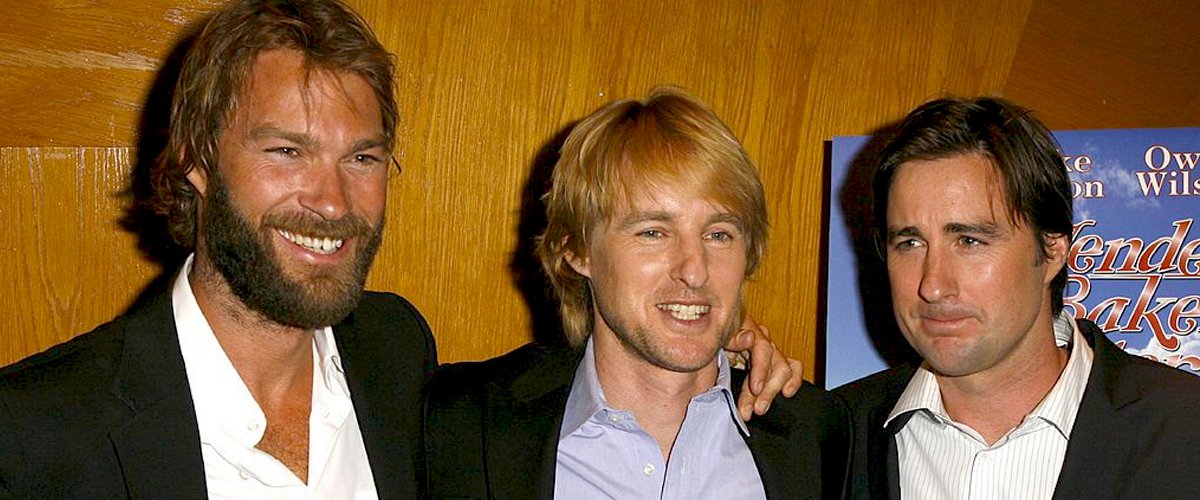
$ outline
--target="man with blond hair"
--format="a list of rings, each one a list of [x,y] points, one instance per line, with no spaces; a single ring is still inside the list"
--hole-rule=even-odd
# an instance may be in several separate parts
[[[557,294],[570,349],[529,345],[494,360],[452,366],[435,376],[426,404],[425,444],[429,493],[435,497],[571,498],[840,498],[847,468],[848,424],[845,408],[818,388],[804,383],[796,398],[777,400],[769,412],[744,424],[734,404],[742,375],[731,370],[721,350],[742,319],[742,287],[762,261],[768,239],[764,192],[755,168],[734,136],[707,106],[676,88],[657,88],[643,101],[628,99],[607,104],[580,122],[565,141],[546,200],[548,225],[539,242],[538,254]]]

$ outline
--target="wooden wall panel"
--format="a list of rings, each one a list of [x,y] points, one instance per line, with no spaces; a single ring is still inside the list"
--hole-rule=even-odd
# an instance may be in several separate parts
[[[120,0],[31,0],[6,3],[0,14],[0,112],[0,146],[128,146],[134,143],[143,103],[158,69],[178,38],[192,23],[223,2],[216,0],[139,0],[135,2]]]
[[[0,307],[8,325],[0,341],[0,363],[6,363],[68,339],[78,333],[106,321],[130,305],[142,287],[158,270],[138,257],[133,235],[120,229],[118,221],[123,216],[121,190],[129,171],[130,150],[123,148],[79,148],[45,147],[41,148],[0,148],[0,191],[6,194],[0,201],[0,220],[4,221],[0,242],[5,257],[0,259],[0,274],[7,286],[0,287]]]
[[[690,2],[503,0],[479,1],[353,0],[398,58],[398,93],[402,116],[396,152],[405,172],[390,179],[388,231],[368,286],[402,293],[418,305],[433,326],[444,362],[497,355],[548,329],[542,304],[529,305],[512,266],[520,268],[538,215],[531,207],[554,143],[568,125],[614,97],[641,97],[655,83],[677,83],[709,102],[743,140],[763,174],[773,226],[769,257],[748,291],[749,310],[769,325],[782,349],[805,362],[812,377],[817,343],[823,184],[823,141],[835,135],[868,133],[926,99],[945,93],[1020,93],[1050,108],[1064,95],[1029,82],[1053,72],[1058,56],[1044,47],[1062,16],[1089,8],[1087,1],[1031,2],[700,0]],[[0,365],[69,337],[121,312],[160,270],[139,255],[135,238],[115,223],[122,209],[120,197],[138,154],[139,113],[174,42],[219,1],[211,0],[151,0],[140,2],[43,0],[13,4],[0,13],[0,110],[9,119],[1,123],[0,186],[19,195],[0,201],[0,246],[12,257],[0,260],[0,276],[13,285],[0,299],[0,311],[18,326],[0,341]],[[1102,70],[1117,71],[1151,47],[1188,60],[1167,44],[1145,44]],[[1126,10],[1121,23],[1153,26],[1156,10]],[[1145,29],[1142,35],[1160,40],[1177,36]]]
[[[1031,13],[1029,26],[1021,41],[1005,93],[1034,109],[1050,127],[1059,129],[1200,126],[1200,38],[1194,34],[1200,24],[1200,5],[1191,0],[1166,0],[1151,2],[1130,2],[1119,0],[1099,0],[1087,3],[1084,9],[1078,1],[1055,0],[1038,3]]]
[[[884,2],[615,2],[603,7],[583,2],[414,3],[411,9],[365,8],[402,59],[401,94],[406,121],[401,137],[405,170],[392,228],[372,282],[379,288],[402,290],[418,304],[435,326],[445,359],[481,358],[505,351],[528,340],[530,315],[506,273],[513,250],[519,247],[521,196],[534,172],[538,151],[566,126],[614,97],[641,96],[655,83],[673,83],[689,89],[709,102],[743,140],[764,174],[773,221],[771,254],[749,291],[750,311],[771,326],[782,347],[811,365],[814,358],[822,204],[822,141],[837,133],[863,133],[916,103],[944,91],[971,93],[996,90],[1005,81],[1028,4],[1010,3],[982,8],[929,2],[914,11]],[[415,272],[406,264],[428,262],[434,272]],[[976,15],[1003,20],[974,28]],[[431,242],[427,246],[411,244],[413,236]],[[882,104],[864,110],[863,102]]]

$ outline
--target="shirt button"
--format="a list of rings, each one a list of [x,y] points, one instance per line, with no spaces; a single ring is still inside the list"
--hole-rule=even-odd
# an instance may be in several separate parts
[[[615,424],[620,422],[621,420],[620,416],[616,414],[609,414],[608,419],[611,423]]]
[[[248,472],[244,469],[239,469],[239,475],[241,479],[246,480],[250,479],[250,476]]]
[[[250,431],[256,431],[259,427],[259,423],[255,421],[251,421],[247,423],[246,428]]]
[[[655,469],[653,464],[646,464],[643,469],[643,473],[647,476],[651,476],[654,472]]]

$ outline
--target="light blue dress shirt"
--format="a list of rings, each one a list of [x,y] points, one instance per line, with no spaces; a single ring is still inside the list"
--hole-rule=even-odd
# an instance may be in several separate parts
[[[567,401],[558,444],[555,489],[555,499],[731,499],[766,498],[758,470],[744,438],[750,433],[737,414],[735,400],[731,391],[730,367],[723,353],[718,354],[718,377],[714,386],[691,400],[681,429],[672,449],[669,461],[664,460],[657,441],[640,427],[632,413],[608,407],[597,376],[593,344],[589,339]]]

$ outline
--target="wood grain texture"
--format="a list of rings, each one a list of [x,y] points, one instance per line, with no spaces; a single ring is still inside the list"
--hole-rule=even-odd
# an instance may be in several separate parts
[[[0,232],[0,247],[7,257],[0,259],[0,274],[8,285],[0,288],[0,307],[8,324],[0,343],[0,363],[12,361],[67,339],[108,320],[131,304],[142,286],[151,280],[157,269],[139,258],[134,237],[119,227],[123,203],[122,191],[129,171],[129,150],[124,148],[78,148],[44,147],[40,148],[0,148],[0,189],[6,194],[0,202],[0,220],[4,220],[4,230]]]
[[[1152,2],[1127,2],[1119,0],[1101,0],[1089,3],[1087,8],[1079,8],[1078,2],[1058,0],[1038,3],[1032,11],[1029,26],[1019,45],[1011,76],[1004,90],[1007,95],[1036,110],[1049,127],[1058,129],[1198,126],[1200,118],[1200,37],[1194,36],[1200,17],[1200,6],[1190,0],[1171,0]]]
[[[804,361],[810,379],[816,365],[824,188],[823,142],[836,135],[870,133],[927,99],[943,94],[1005,93],[1028,100],[1058,127],[1162,125],[1138,110],[1145,100],[1118,99],[1103,116],[1070,110],[1093,105],[1095,97],[1123,93],[1128,79],[1098,79],[1092,94],[1041,83],[1063,63],[1062,55],[1089,41],[1078,33],[1056,40],[1063,18],[1086,12],[1088,23],[1108,26],[1106,46],[1126,48],[1122,58],[1082,57],[1071,61],[1096,74],[1148,67],[1143,51],[1155,51],[1152,61],[1195,61],[1195,52],[1175,42],[1182,34],[1157,31],[1159,14],[1188,18],[1170,25],[1186,26],[1198,17],[1187,9],[1123,9],[1118,20],[1091,12],[1087,1],[952,2],[704,0],[690,2],[502,0],[486,1],[351,0],[397,57],[401,121],[396,154],[405,171],[390,179],[388,229],[368,286],[409,296],[433,325],[443,362],[498,355],[550,329],[535,281],[529,285],[528,241],[538,227],[537,199],[557,142],[571,124],[612,98],[644,96],[655,83],[679,84],[708,102],[743,141],[762,172],[772,223],[770,252],[748,292],[749,311],[768,325],[782,350]],[[0,109],[10,119],[0,124],[0,185],[19,195],[0,202],[5,229],[0,241],[13,257],[0,260],[0,275],[15,285],[0,306],[20,327],[0,340],[0,365],[46,347],[120,313],[159,270],[138,255],[135,239],[113,222],[122,212],[117,193],[128,179],[142,112],[162,61],[191,25],[217,2],[202,0],[126,2],[65,0],[22,3],[0,12],[0,23],[15,27],[0,33]],[[1159,102],[1192,107],[1190,124],[1197,124],[1196,96],[1175,88],[1198,72],[1192,63],[1169,78],[1138,80],[1139,93],[1159,93]],[[45,248],[61,249],[48,261]]]

